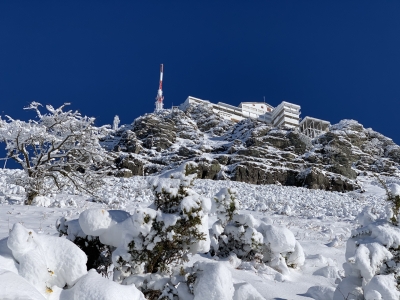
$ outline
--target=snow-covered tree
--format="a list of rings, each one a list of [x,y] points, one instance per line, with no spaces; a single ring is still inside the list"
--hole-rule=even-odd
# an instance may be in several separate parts
[[[113,122],[113,130],[116,130],[114,131],[118,130],[118,127],[120,123],[120,120],[118,115],[115,115]]]
[[[284,275],[289,273],[289,267],[296,268],[304,264],[305,258],[303,250],[301,246],[296,240],[292,232],[286,228],[272,225],[254,218],[251,214],[242,214],[238,212],[240,203],[236,198],[237,193],[234,189],[222,188],[214,197],[215,204],[214,211],[217,215],[217,220],[213,225],[210,231],[211,245],[211,253],[223,257],[228,257],[233,254],[244,261],[258,261],[268,265]]]
[[[372,213],[370,208],[366,208],[360,215],[358,219],[360,227],[352,231],[351,236],[347,243],[346,250],[346,262],[343,266],[345,271],[345,277],[340,283],[336,289],[334,297],[335,300],[344,299],[390,300],[399,299],[400,293],[398,288],[400,279],[399,249],[400,245],[400,229],[391,223],[389,218],[380,218]]]
[[[343,299],[392,300],[400,298],[400,229],[399,222],[400,186],[392,183],[389,187],[378,178],[380,182],[386,190],[389,203],[384,217],[376,215],[370,207],[366,207],[359,215],[357,219],[360,227],[352,231],[351,236],[346,245],[346,262],[344,265],[345,277],[340,283],[337,288],[334,295],[334,300]]]
[[[26,109],[34,110],[37,115],[37,120],[22,121],[13,119],[7,116],[8,120],[0,120],[0,140],[6,144],[7,158],[11,158],[21,165],[28,177],[21,182],[27,192],[26,204],[31,204],[34,198],[56,188],[61,189],[72,184],[76,190],[92,193],[100,184],[104,172],[100,171],[107,159],[107,152],[99,145],[99,138],[104,134],[106,127],[94,127],[94,118],[83,116],[77,111],[64,111],[65,106],[70,105],[66,103],[58,108],[54,108],[50,105],[46,105],[47,113],[43,114],[39,111],[40,103],[33,102]]]
[[[186,259],[189,254],[209,252],[210,244],[208,228],[208,213],[211,208],[211,201],[195,192],[191,187],[196,174],[189,173],[194,163],[188,163],[169,173],[148,179],[154,190],[156,200],[150,207],[137,209],[132,215],[119,211],[107,211],[100,209],[91,209],[80,214],[79,221],[75,220],[67,221],[63,218],[57,222],[57,228],[61,235],[66,235],[68,239],[79,245],[88,255],[98,256],[105,245],[113,247],[112,257],[114,266],[114,280],[121,282],[133,274],[165,272],[170,271],[170,267]],[[89,257],[89,261],[94,261],[92,267],[98,267],[97,263],[105,263],[97,257]]]
[[[210,243],[208,233],[208,211],[211,205],[210,200],[197,194],[191,187],[196,174],[191,174],[193,164],[186,163],[176,170],[158,177],[149,180],[153,188],[156,198],[154,205],[157,210],[150,208],[139,210],[130,218],[135,227],[137,232],[129,243],[113,253],[113,261],[117,271],[113,274],[119,276],[119,280],[128,277],[133,270],[143,268],[144,273],[152,273],[170,271],[171,266],[186,259],[188,254],[204,253],[209,251]],[[130,266],[128,272],[126,266]]]

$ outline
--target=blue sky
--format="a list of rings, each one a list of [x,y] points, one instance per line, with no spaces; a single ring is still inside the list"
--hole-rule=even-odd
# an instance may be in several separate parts
[[[356,119],[366,127],[371,127],[400,143],[399,121],[400,94],[400,1],[153,1],[0,1],[0,114],[22,119],[32,118],[33,114],[21,109],[32,101],[58,106],[67,101],[84,114],[96,117],[99,125],[112,123],[114,115],[119,114],[122,123],[130,123],[139,115],[153,111],[159,76],[159,63],[165,65],[164,82],[165,107],[181,103],[190,95],[216,102],[220,101],[236,105],[243,101],[262,101],[264,96],[269,104],[276,106],[283,100],[301,105],[303,117],[307,115],[328,120],[333,124],[344,118]]]

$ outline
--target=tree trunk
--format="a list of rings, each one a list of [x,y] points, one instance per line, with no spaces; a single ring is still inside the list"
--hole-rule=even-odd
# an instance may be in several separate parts
[[[38,193],[37,192],[32,190],[28,190],[27,195],[27,197],[25,201],[25,205],[31,205],[33,201],[33,200],[37,195],[38,197]]]

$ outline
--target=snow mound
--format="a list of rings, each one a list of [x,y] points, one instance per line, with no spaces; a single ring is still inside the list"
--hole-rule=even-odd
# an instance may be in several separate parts
[[[34,287],[26,280],[22,277],[12,272],[0,268],[0,299],[5,300],[45,300],[46,298]]]
[[[395,282],[396,282],[393,273],[389,275],[377,275],[365,286],[364,291],[366,300],[398,300],[400,297],[400,292],[397,290]]]
[[[326,266],[324,267],[319,269],[314,272],[313,275],[322,276],[326,278],[333,278],[335,278],[333,279],[340,278],[338,271],[339,272],[338,268],[334,266]]]
[[[319,286],[311,286],[303,296],[309,297],[316,300],[332,300],[334,294],[335,288],[331,287]]]
[[[194,268],[197,272],[198,276],[194,285],[194,300],[231,300],[234,295],[234,286],[232,280],[232,276],[230,270],[222,264],[218,263],[210,262],[198,262],[194,264]]]
[[[7,243],[8,238],[3,238],[5,239],[0,240],[0,269],[7,270],[12,272],[18,274],[18,265],[12,255],[12,251],[8,248]]]
[[[89,209],[81,213],[79,217],[79,223],[82,229],[85,234],[95,236],[99,236],[106,232],[109,227],[111,222],[111,218],[109,212],[103,209]]]
[[[238,283],[234,285],[235,289],[235,294],[234,292],[233,300],[265,300],[265,298],[260,295],[260,294],[251,284],[247,283]]]
[[[284,227],[278,226],[266,225],[265,232],[266,244],[269,244],[270,249],[274,252],[277,253],[290,252],[294,251],[295,245],[296,245],[296,241],[295,237],[291,231]]]
[[[93,269],[84,276],[70,289],[62,291],[60,296],[60,300],[84,299],[87,300],[112,300],[116,299],[121,300],[145,300],[144,295],[133,285],[121,285],[109,280],[104,278],[100,275]]]
[[[400,195],[400,185],[395,183],[392,183],[388,185],[388,187],[392,195],[395,196]]]
[[[87,273],[86,266],[87,258],[84,252],[71,242],[67,240],[52,236],[40,235],[18,223],[15,223],[11,231],[7,243],[8,247],[12,252],[13,256],[19,263],[19,274],[40,291],[44,296],[54,285],[62,288],[66,285],[73,286],[79,278]]]

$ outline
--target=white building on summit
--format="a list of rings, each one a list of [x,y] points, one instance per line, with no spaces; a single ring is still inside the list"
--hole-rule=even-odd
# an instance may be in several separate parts
[[[277,127],[297,128],[304,134],[312,138],[313,138],[329,130],[330,122],[314,118],[306,117],[301,122],[300,115],[300,106],[295,104],[284,101],[275,107],[263,102],[243,102],[237,107],[225,103],[219,102],[215,104],[209,101],[189,96],[184,103],[179,106],[180,109],[185,111],[191,103],[211,105],[214,112],[226,119],[237,122],[247,118],[255,119]]]

